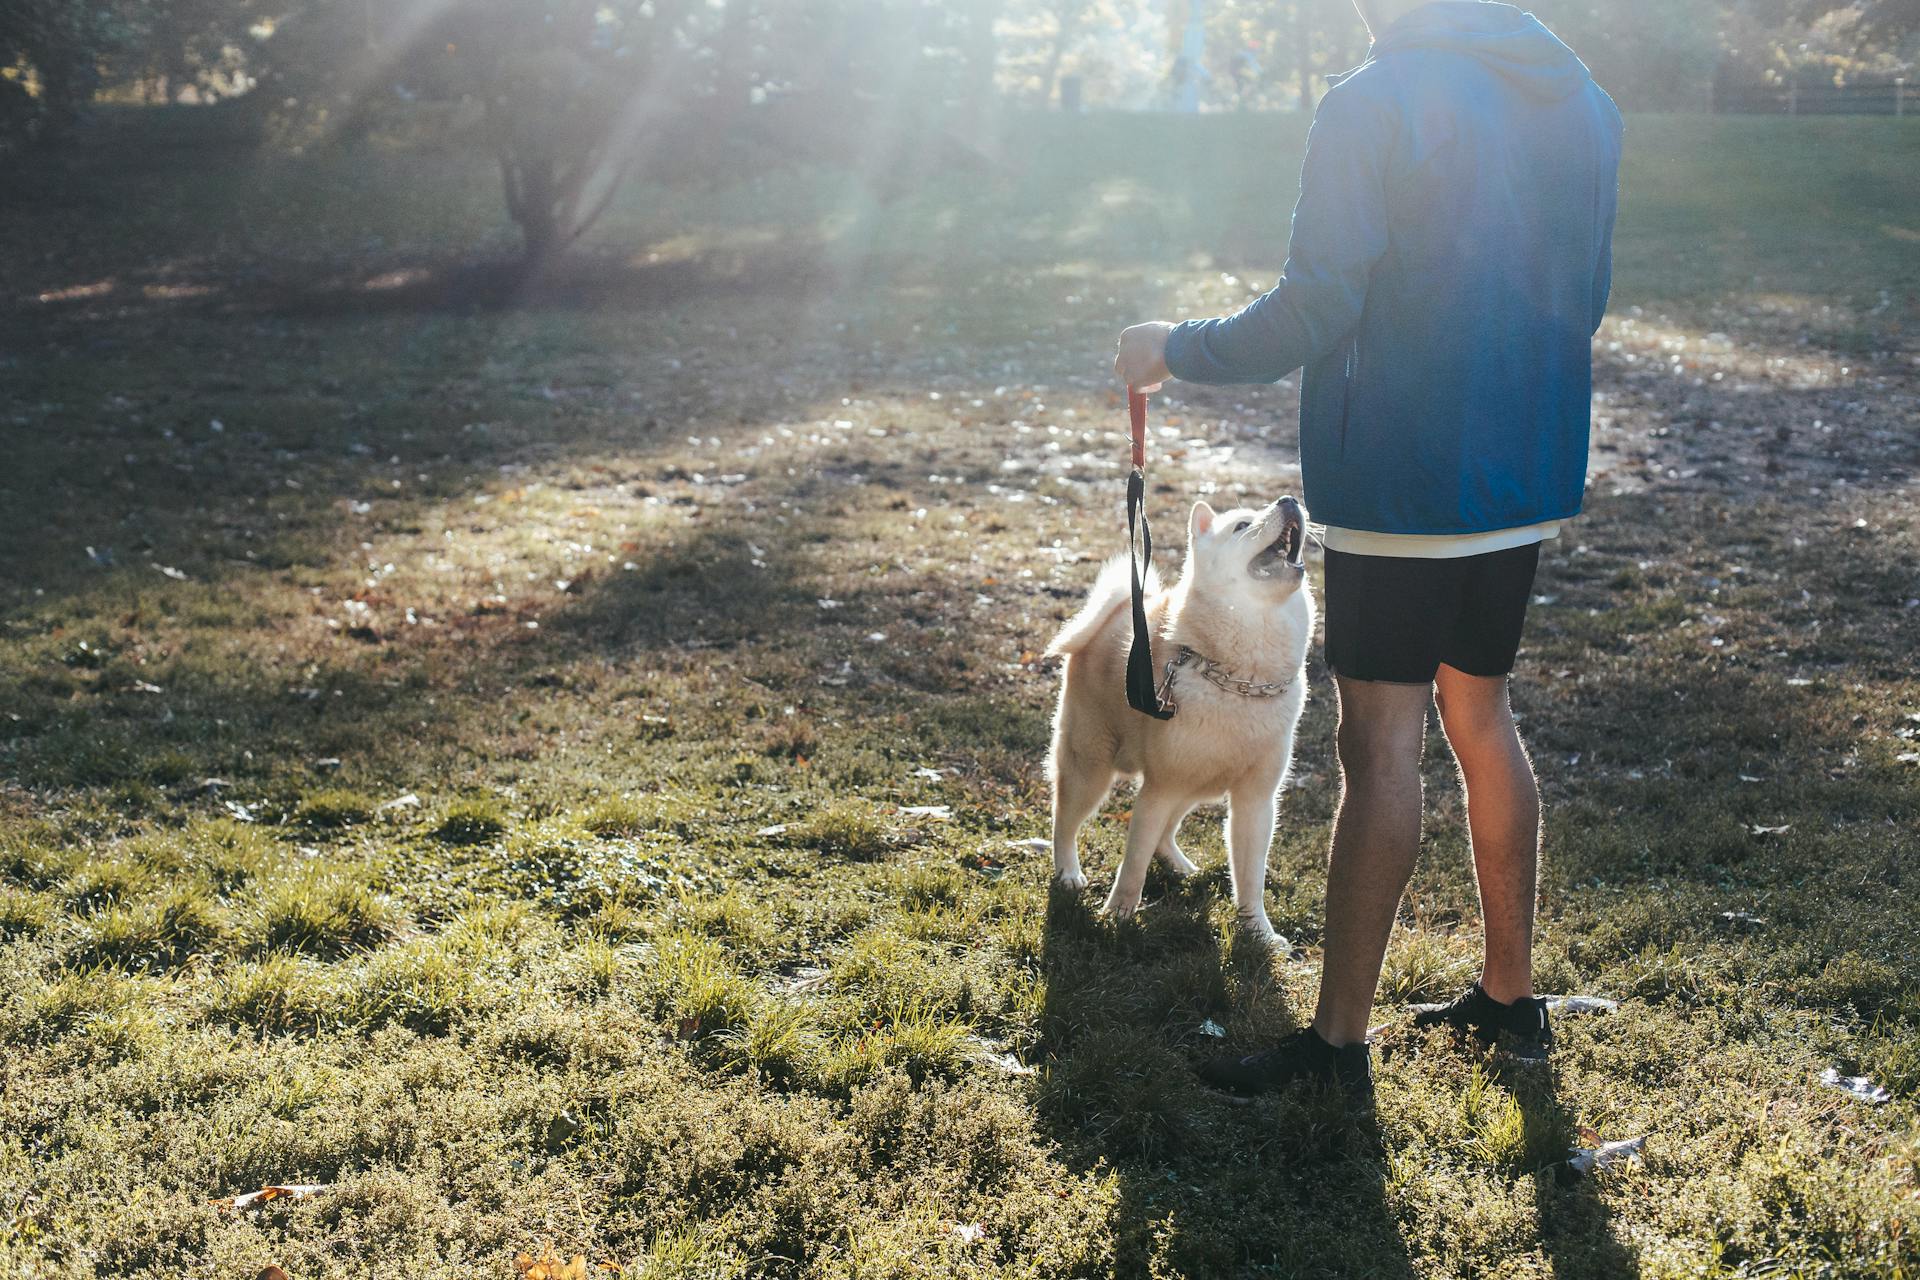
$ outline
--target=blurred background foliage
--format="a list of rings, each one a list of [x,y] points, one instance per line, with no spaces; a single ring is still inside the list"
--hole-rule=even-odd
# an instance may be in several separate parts
[[[643,165],[653,177],[739,171],[740,166],[855,157],[904,188],[930,169],[989,164],[1010,112],[1037,109],[1311,110],[1328,76],[1362,59],[1368,38],[1347,0],[8,0],[0,10],[0,149],[57,148],[77,137],[99,103],[212,106],[267,144],[297,149],[356,141],[374,133],[487,147],[499,169],[502,193],[531,261],[564,248],[590,225],[623,179]],[[1716,79],[1823,84],[1905,75],[1920,50],[1920,0],[1537,0],[1535,11],[1574,45],[1629,112],[1709,110]]]

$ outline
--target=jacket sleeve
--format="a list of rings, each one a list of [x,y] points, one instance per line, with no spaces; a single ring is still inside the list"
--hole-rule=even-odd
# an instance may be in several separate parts
[[[1617,208],[1617,190],[1607,200],[1603,211],[1592,298],[1592,332],[1597,334],[1605,318],[1610,301],[1613,279],[1613,245]]]
[[[1597,213],[1599,236],[1592,296],[1591,331],[1597,334],[1604,320],[1610,301],[1613,282],[1613,245],[1619,205],[1619,172],[1622,126],[1617,110],[1612,110],[1612,135],[1613,145],[1607,171],[1603,176]]]
[[[1610,301],[1612,285],[1612,233],[1610,227],[1604,234],[1599,253],[1593,289],[1592,322],[1592,332],[1597,334],[1604,321]]]
[[[1358,84],[1338,86],[1324,99],[1310,133],[1286,268],[1276,287],[1234,316],[1187,322],[1175,327],[1167,346],[1167,367],[1180,380],[1216,384],[1274,382],[1333,350],[1359,324],[1372,270],[1389,247],[1386,191],[1388,158],[1395,137],[1388,109]]]

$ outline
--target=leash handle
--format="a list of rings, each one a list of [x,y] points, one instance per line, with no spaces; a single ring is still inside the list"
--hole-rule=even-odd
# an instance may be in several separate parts
[[[1152,653],[1152,630],[1146,607],[1144,584],[1153,562],[1152,536],[1145,509],[1145,459],[1147,416],[1147,397],[1142,390],[1128,388],[1133,466],[1129,475],[1126,508],[1128,525],[1132,635],[1126,670],[1128,705],[1140,712],[1161,721],[1172,719],[1175,709],[1171,699],[1171,666],[1164,686],[1158,680]]]
[[[1147,417],[1147,394],[1129,386],[1128,397],[1131,424],[1132,466],[1137,470],[1144,470],[1145,462]]]

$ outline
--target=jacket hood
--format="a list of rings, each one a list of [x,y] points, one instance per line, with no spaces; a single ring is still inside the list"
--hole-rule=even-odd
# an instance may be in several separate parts
[[[1441,50],[1473,57],[1532,97],[1554,102],[1573,95],[1592,81],[1589,70],[1576,54],[1529,12],[1494,0],[1434,0],[1402,17],[1379,34],[1370,53],[1369,61],[1391,53],[1418,50]]]

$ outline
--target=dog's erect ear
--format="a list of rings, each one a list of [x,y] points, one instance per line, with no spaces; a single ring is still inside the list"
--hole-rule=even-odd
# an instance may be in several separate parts
[[[1216,513],[1206,501],[1198,501],[1193,507],[1189,527],[1190,539],[1194,539],[1209,532],[1216,518]]]

